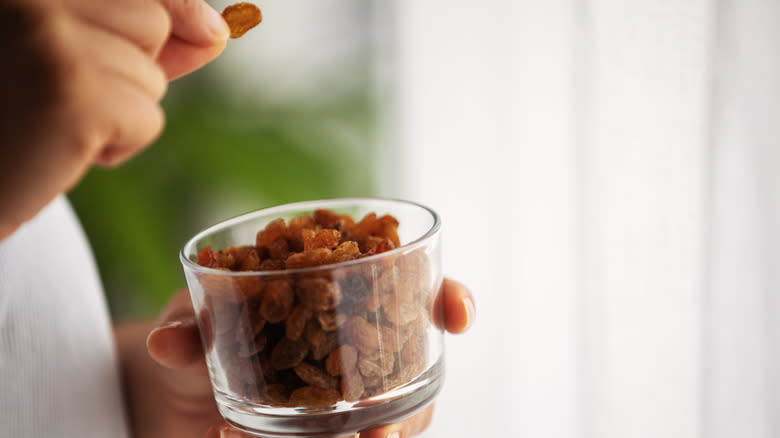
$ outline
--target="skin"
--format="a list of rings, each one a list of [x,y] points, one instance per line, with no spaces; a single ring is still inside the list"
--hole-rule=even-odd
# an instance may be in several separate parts
[[[0,34],[4,43],[0,47],[4,68],[0,69],[0,96],[4,97],[0,111],[0,142],[3,158],[0,165],[0,240],[8,236],[24,222],[32,218],[55,197],[73,187],[92,165],[117,166],[142,150],[158,137],[164,125],[164,115],[160,106],[169,81],[199,68],[217,57],[225,47],[229,31],[217,13],[201,0],[0,0]]]
[[[164,129],[164,115],[160,105],[170,81],[196,70],[215,59],[224,49],[230,31],[219,15],[203,0],[0,0],[0,56],[5,67],[0,70],[0,148],[0,241],[11,235],[21,224],[30,219],[57,196],[70,190],[92,166],[114,167],[120,165],[150,145]],[[174,296],[157,321],[124,323],[115,328],[129,420],[136,438],[243,436],[225,425],[216,410],[189,298],[183,292]],[[474,306],[470,294],[461,284],[446,280],[436,304],[445,316],[438,323],[454,334],[465,331],[474,319]],[[432,407],[404,422],[361,433],[361,437],[384,437],[397,431],[404,438],[425,429],[430,420]]]
[[[116,331],[130,416],[136,437],[161,437],[204,436],[208,438],[232,437],[253,438],[230,427],[223,422],[217,410],[208,376],[202,347],[191,302],[185,290],[174,296],[156,321],[120,324]],[[445,279],[435,302],[441,311],[433,314],[443,314],[443,321],[435,321],[451,333],[463,333],[472,325],[475,317],[473,297],[463,285],[453,280]],[[361,432],[360,438],[384,438],[398,432],[400,438],[410,437],[424,430],[429,425],[433,412],[433,405],[401,423]]]

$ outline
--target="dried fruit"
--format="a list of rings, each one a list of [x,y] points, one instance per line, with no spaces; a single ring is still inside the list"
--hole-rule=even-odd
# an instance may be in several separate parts
[[[309,345],[305,342],[301,340],[290,340],[286,338],[282,338],[274,348],[271,354],[271,364],[275,370],[282,370],[292,368],[300,364],[309,352]]]
[[[304,251],[309,251],[315,249],[324,248],[331,249],[336,248],[339,244],[341,236],[340,231],[333,229],[324,229],[316,230],[306,229],[302,231],[302,236],[304,248]]]
[[[332,250],[325,248],[320,248],[290,255],[286,261],[286,269],[292,269],[303,268],[324,265],[330,262]]]
[[[222,251],[204,247],[194,258],[202,265],[218,271],[281,271],[273,274],[227,276],[213,271],[197,273],[207,294],[205,304],[199,315],[207,351],[221,364],[230,391],[272,406],[299,407],[324,407],[341,400],[354,401],[379,394],[409,382],[423,372],[428,364],[426,347],[433,288],[428,257],[424,250],[387,254],[383,257],[333,270],[284,272],[284,270],[342,263],[398,248],[398,223],[392,216],[369,213],[356,223],[347,215],[319,209],[313,214],[296,217],[287,223],[281,219],[273,220],[257,233],[254,245],[229,247]]]
[[[344,331],[351,344],[362,353],[369,354],[376,352],[379,348],[378,331],[376,327],[361,317],[357,316],[351,316],[345,324]]]
[[[395,365],[395,357],[391,352],[390,354],[360,355],[358,362],[358,368],[361,374],[366,377],[382,376],[386,376],[392,373]]]
[[[330,375],[337,376],[347,373],[356,368],[358,354],[357,350],[349,344],[337,348],[331,352],[325,362],[325,368]]]
[[[325,332],[324,339],[320,343],[316,345],[312,345],[310,357],[314,360],[319,360],[323,359],[335,349],[339,346],[339,338],[337,332]]]
[[[326,407],[336,403],[341,399],[341,394],[336,389],[325,389],[314,386],[306,386],[293,391],[290,397],[289,402],[290,405],[300,407],[310,407],[314,408],[319,407]]]
[[[340,386],[343,399],[349,402],[360,400],[365,390],[363,380],[357,370],[353,369],[341,376],[341,384]]]
[[[333,331],[337,329],[343,325],[347,321],[347,316],[343,313],[337,310],[331,310],[329,311],[318,312],[316,315],[316,318],[323,330],[328,331]]]
[[[265,332],[260,332],[253,338],[243,338],[239,343],[238,356],[244,358],[253,356],[261,352],[265,348],[267,341],[267,336]]]
[[[285,326],[285,334],[288,339],[293,340],[298,340],[302,336],[307,323],[312,316],[312,312],[304,306],[298,305],[292,311],[287,319]]]
[[[312,386],[316,386],[325,389],[337,389],[339,381],[338,378],[332,376],[323,371],[318,367],[304,362],[296,366],[294,370],[301,380],[307,384]]]
[[[222,15],[230,29],[230,38],[238,38],[242,36],[251,29],[261,23],[262,19],[262,13],[260,9],[252,3],[242,2],[227,7],[223,10]]]
[[[341,301],[343,297],[339,283],[322,278],[305,278],[297,282],[296,287],[296,295],[302,304],[314,312],[319,312],[334,309]]]
[[[277,323],[286,319],[291,312],[294,302],[294,294],[288,281],[284,280],[277,280],[270,283],[266,286],[262,301],[260,308],[260,315],[270,323]]]
[[[262,248],[269,248],[276,240],[284,237],[286,233],[286,226],[283,219],[277,219],[267,224],[265,228],[257,233],[256,238],[256,246]]]

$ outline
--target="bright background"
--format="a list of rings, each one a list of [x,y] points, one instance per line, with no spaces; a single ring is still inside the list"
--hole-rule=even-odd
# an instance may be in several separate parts
[[[240,41],[233,41],[223,57],[205,70],[174,85],[167,101],[170,125],[158,144],[121,170],[93,172],[72,196],[96,250],[115,316],[151,316],[182,281],[176,253],[189,234],[222,218],[274,204],[303,199],[366,194],[409,198],[430,205],[444,217],[444,270],[474,289],[479,317],[468,335],[447,339],[447,380],[429,437],[664,438],[772,438],[780,436],[780,298],[780,98],[780,3],[773,0],[492,0],[488,2],[447,1],[287,0],[263,5],[267,21]]]

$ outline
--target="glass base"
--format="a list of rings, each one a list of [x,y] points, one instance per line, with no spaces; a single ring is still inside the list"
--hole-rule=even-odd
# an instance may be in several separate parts
[[[241,402],[225,394],[217,393],[216,397],[219,411],[228,423],[245,432],[267,438],[309,437],[316,438],[342,437],[384,425],[400,421],[416,413],[429,404],[439,392],[443,381],[443,367],[440,360],[410,383],[375,397],[352,403],[342,402],[330,408],[303,409],[271,408],[267,406]]]

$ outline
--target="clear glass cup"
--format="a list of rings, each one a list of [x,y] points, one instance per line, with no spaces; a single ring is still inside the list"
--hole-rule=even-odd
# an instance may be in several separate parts
[[[295,203],[256,211],[219,223],[197,234],[185,244],[180,255],[198,322],[216,402],[223,417],[239,429],[269,438],[299,436],[320,437],[343,436],[402,420],[426,406],[437,395],[443,381],[443,334],[439,306],[433,306],[442,281],[440,257],[440,222],[436,213],[427,207],[407,201],[370,198],[348,198]],[[357,221],[370,212],[393,215],[399,222],[400,247],[381,253],[337,264],[272,271],[231,271],[198,266],[197,253],[208,245],[215,250],[254,244],[257,232],[276,219],[290,220],[319,209],[327,209],[352,216]]]

